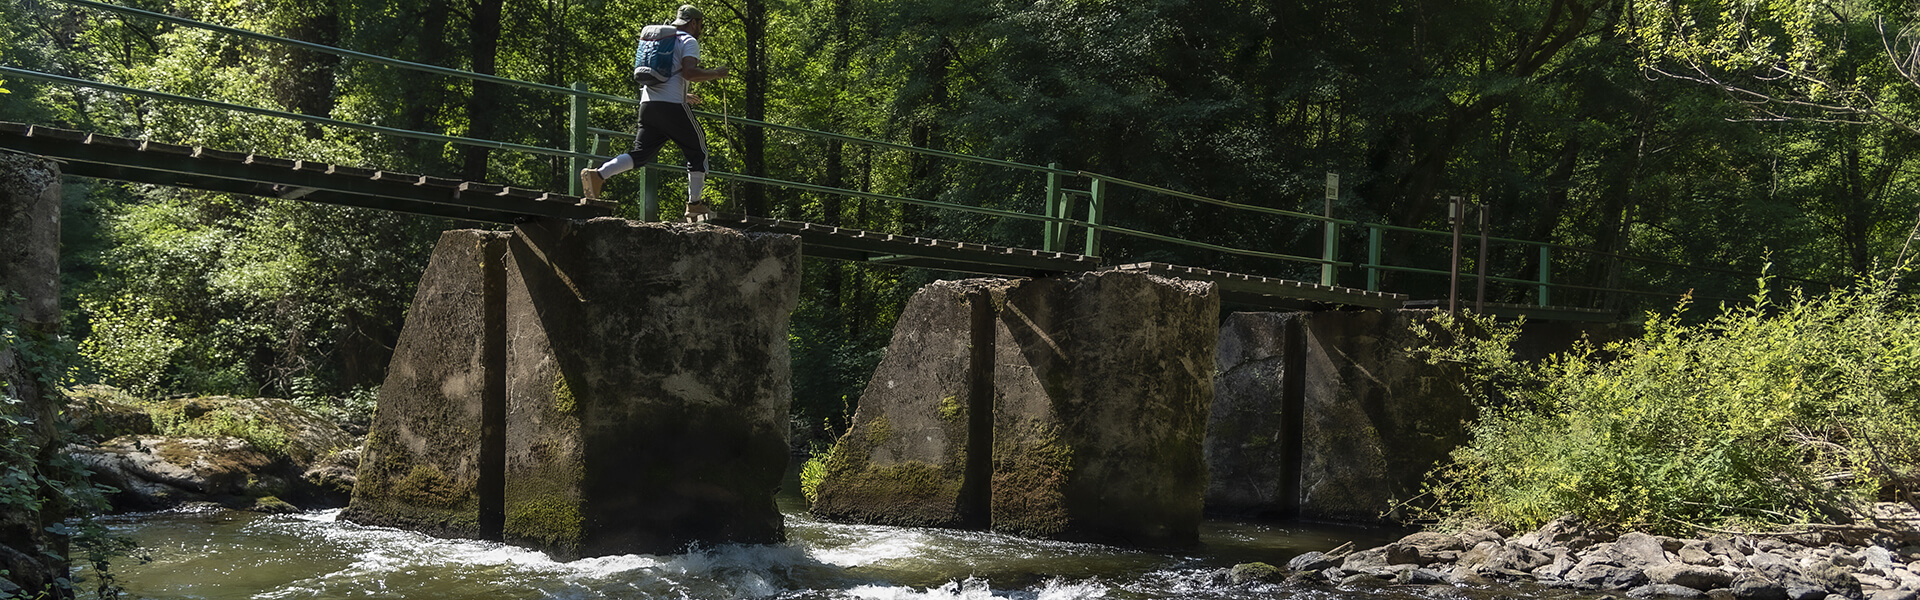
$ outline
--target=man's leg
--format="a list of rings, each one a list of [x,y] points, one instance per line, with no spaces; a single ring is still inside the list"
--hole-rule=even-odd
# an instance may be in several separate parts
[[[643,103],[638,110],[638,121],[633,150],[617,156],[596,168],[583,169],[580,174],[584,193],[586,198],[598,198],[606,179],[651,162],[665,143],[671,138],[658,126],[650,126],[648,120],[659,120],[657,116],[650,119],[647,109],[649,105],[671,103]],[[656,113],[664,112],[670,114],[675,111],[656,109]]]
[[[708,159],[704,130],[695,119],[689,106],[681,103],[672,124],[664,129],[664,133],[672,138],[685,156],[688,175],[687,215],[697,220],[703,220],[711,215],[711,211],[702,199],[705,177],[708,170]]]

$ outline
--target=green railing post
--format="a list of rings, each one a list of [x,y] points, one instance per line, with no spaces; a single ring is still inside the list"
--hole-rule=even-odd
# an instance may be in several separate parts
[[[1099,257],[1100,245],[1100,231],[1098,227],[1102,222],[1108,185],[1103,179],[1096,177],[1091,180],[1088,214],[1089,227],[1087,229],[1084,255],[1092,257]]]
[[[1338,260],[1338,223],[1333,221],[1327,221],[1324,228],[1322,260],[1328,261],[1321,264],[1321,285],[1326,286],[1336,285],[1337,279],[1337,268],[1332,262]]]
[[[1368,247],[1367,291],[1374,292],[1380,291],[1381,258],[1383,230],[1376,224],[1368,224]]]
[[[572,89],[578,92],[570,97],[570,151],[581,153],[589,153],[588,130],[588,115],[589,109],[588,100],[584,93],[588,91],[587,83],[580,81],[576,81],[571,84]],[[566,178],[569,182],[569,193],[575,197],[584,193],[576,173],[588,166],[588,160],[583,158],[574,158],[570,160],[571,167]]]
[[[640,177],[641,193],[641,221],[646,222],[659,222],[659,204],[658,191],[663,179],[655,169],[643,165],[636,168]]]
[[[1550,306],[1550,272],[1551,248],[1544,244],[1539,247],[1538,281],[1537,294],[1537,305],[1543,307]]]
[[[1044,213],[1048,218],[1060,218],[1064,212],[1060,208],[1061,203],[1060,174],[1056,172],[1048,172],[1047,177],[1047,182]],[[1048,221],[1042,223],[1043,235],[1043,250],[1049,252],[1059,252],[1064,232],[1056,222]],[[1058,163],[1050,163],[1049,168],[1058,170]]]

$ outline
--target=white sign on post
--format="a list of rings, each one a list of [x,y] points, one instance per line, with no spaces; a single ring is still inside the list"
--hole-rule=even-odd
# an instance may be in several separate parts
[[[1333,201],[1338,200],[1339,192],[1340,177],[1338,173],[1328,172],[1326,176],[1326,189],[1325,196],[1328,201]]]

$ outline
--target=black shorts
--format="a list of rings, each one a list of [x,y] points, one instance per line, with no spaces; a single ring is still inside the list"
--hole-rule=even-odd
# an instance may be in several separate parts
[[[638,125],[633,148],[629,153],[638,169],[653,161],[666,141],[671,140],[681,149],[685,156],[687,169],[691,172],[705,172],[709,169],[704,132],[700,125],[696,122],[690,108],[684,103],[655,101],[642,103],[638,111]]]

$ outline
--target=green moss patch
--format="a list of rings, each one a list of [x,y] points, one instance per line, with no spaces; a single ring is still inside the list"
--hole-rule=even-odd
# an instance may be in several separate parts
[[[999,532],[1038,537],[1053,536],[1065,532],[1070,524],[1070,515],[1066,507],[1064,491],[1072,468],[1073,450],[1059,439],[1058,426],[1034,424],[1025,439],[1013,439],[996,442],[991,490],[991,512],[992,528]]]

